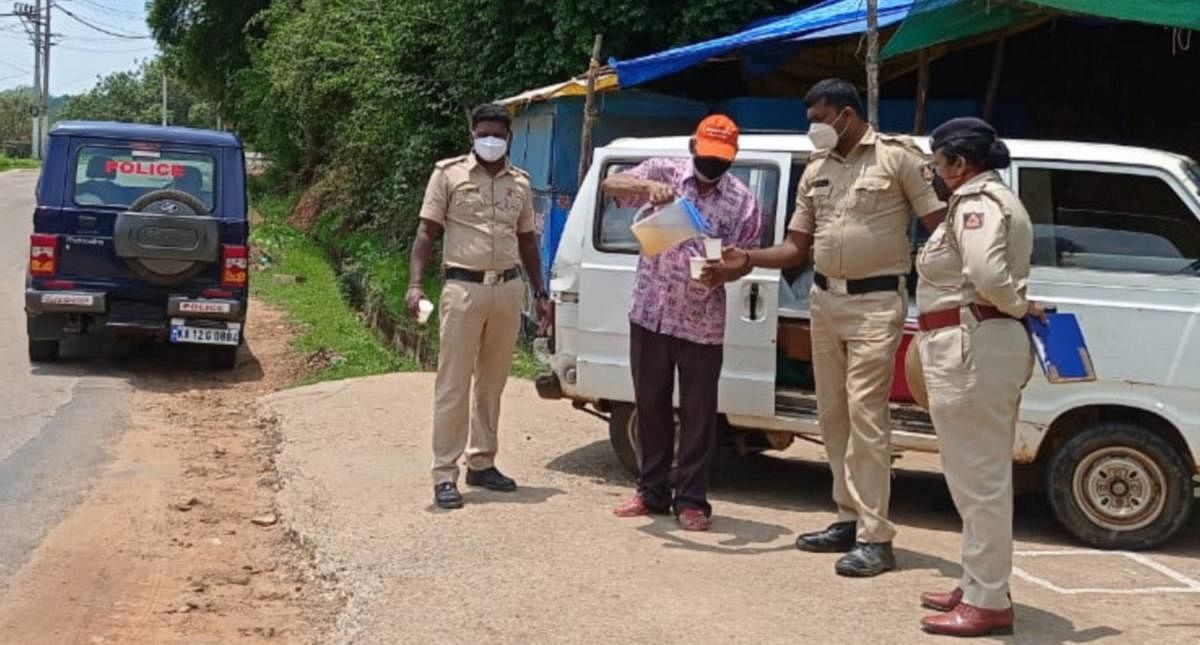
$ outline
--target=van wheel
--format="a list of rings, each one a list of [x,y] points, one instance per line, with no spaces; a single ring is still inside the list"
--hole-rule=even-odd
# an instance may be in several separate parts
[[[609,420],[610,442],[620,463],[630,475],[636,478],[639,474],[639,457],[637,453],[637,419],[636,406],[626,403],[613,404]],[[722,437],[726,434],[724,416],[718,421],[718,429],[714,440],[713,457],[710,466],[710,481],[715,479],[714,475],[720,458],[719,448],[723,445]],[[674,416],[675,428],[675,454],[678,455],[680,420],[677,412]],[[672,464],[672,480],[677,461],[677,457]]]
[[[1099,548],[1137,550],[1152,548],[1168,540],[1187,523],[1192,506],[1193,486],[1187,460],[1161,436],[1133,423],[1115,421],[1096,423],[1066,441],[1051,458],[1046,475],[1047,494],[1055,516],[1074,535],[1085,543]]]
[[[60,355],[60,343],[56,340],[40,340],[28,339],[28,355],[30,362],[52,362],[57,360]]]

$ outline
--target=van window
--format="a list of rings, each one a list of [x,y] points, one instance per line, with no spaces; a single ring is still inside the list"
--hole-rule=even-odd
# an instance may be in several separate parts
[[[164,150],[135,150],[128,147],[84,146],[78,153],[74,183],[74,199],[77,204],[127,207],[145,194],[159,189],[171,189],[183,191],[199,199],[211,213],[213,207],[215,162],[211,156],[195,153]]]
[[[1035,226],[1034,265],[1161,274],[1186,272],[1200,257],[1200,224],[1195,215],[1164,180],[1154,176],[1085,170],[1021,168],[1019,178],[1020,196]]]
[[[747,185],[757,198],[762,219],[761,242],[763,246],[771,246],[774,242],[775,217],[777,208],[780,174],[777,166],[767,163],[744,162],[735,164],[730,171]],[[613,197],[601,196],[595,237],[597,250],[619,253],[638,253],[638,244],[630,229],[637,208],[622,207]],[[635,167],[641,161],[621,161],[607,163],[603,174],[606,178]]]

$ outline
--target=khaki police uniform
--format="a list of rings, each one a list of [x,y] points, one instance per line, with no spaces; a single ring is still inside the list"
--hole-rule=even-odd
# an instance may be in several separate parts
[[[901,338],[908,305],[905,278],[911,269],[909,232],[912,213],[924,216],[943,209],[924,174],[925,155],[908,138],[881,135],[869,128],[857,147],[844,159],[833,150],[814,153],[798,185],[796,209],[789,228],[814,236],[813,258],[817,275],[811,297],[813,361],[820,424],[834,479],[833,498],[838,508],[838,521],[857,521],[859,542],[890,542],[896,531],[887,518],[890,495],[891,437],[889,402],[895,354]],[[896,279],[894,288],[851,295],[865,279],[879,278],[886,283],[889,276]]]
[[[972,178],[951,196],[947,218],[930,237],[918,258],[918,305],[923,330],[918,341],[928,407],[939,438],[944,474],[963,523],[962,551],[964,603],[985,609],[1002,610],[1011,606],[1007,593],[1012,567],[1012,523],[1013,505],[1012,460],[1021,390],[1030,378],[1033,363],[1030,342],[1021,320],[1027,310],[1026,292],[1033,244],[1033,228],[1025,207],[994,171]]]
[[[517,234],[534,232],[531,185],[527,173],[510,164],[494,177],[471,154],[441,161],[435,164],[419,217],[444,226],[443,258],[449,273],[439,301],[440,339],[433,422],[433,484],[458,481],[458,461],[465,449],[468,468],[481,471],[492,467],[497,449],[497,432],[502,394],[510,371],[512,355],[519,331],[525,286],[518,273],[520,258]],[[454,268],[478,273],[479,281],[453,279]]]

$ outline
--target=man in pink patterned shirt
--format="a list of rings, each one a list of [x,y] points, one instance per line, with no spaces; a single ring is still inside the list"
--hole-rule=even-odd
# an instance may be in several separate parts
[[[712,269],[701,282],[690,277],[690,258],[704,255],[703,241],[696,237],[653,257],[640,256],[630,317],[631,360],[637,408],[639,471],[637,494],[614,511],[618,516],[629,517],[674,511],[684,529],[704,531],[710,526],[711,507],[707,500],[708,474],[715,444],[719,376],[722,368],[726,302],[724,282],[740,279],[747,271]],[[708,237],[720,238],[725,246],[752,248],[759,245],[761,219],[756,198],[742,181],[728,172],[737,154],[738,128],[733,121],[722,115],[713,115],[701,121],[690,143],[692,158],[651,159],[626,172],[607,178],[601,190],[620,199],[625,206],[636,207],[647,203],[662,204],[683,196],[694,203],[705,221]],[[678,455],[675,455],[673,396],[676,369],[680,386],[680,431]],[[674,496],[669,482],[672,461],[678,458]]]

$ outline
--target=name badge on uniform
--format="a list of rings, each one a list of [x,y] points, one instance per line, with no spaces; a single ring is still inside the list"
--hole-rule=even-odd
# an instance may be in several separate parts
[[[819,178],[814,180],[812,184],[813,188],[826,187],[830,186],[831,182],[829,178]]]

